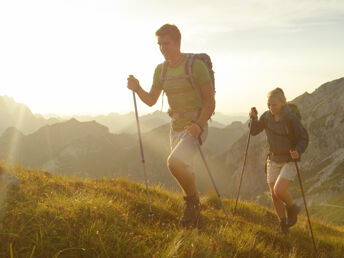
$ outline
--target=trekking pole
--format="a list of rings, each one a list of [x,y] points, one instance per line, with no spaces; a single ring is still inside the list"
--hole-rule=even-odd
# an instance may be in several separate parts
[[[144,176],[146,188],[147,200],[148,200],[149,212],[148,217],[152,217],[155,215],[152,213],[150,197],[148,186],[148,179],[147,175],[145,162],[143,148],[141,134],[139,120],[137,108],[135,92],[133,90],[133,98],[135,110],[136,120],[137,124],[137,128],[139,140],[141,156],[142,166],[143,164]]]
[[[244,159],[243,165],[240,178],[239,188],[237,194],[235,206],[233,215],[237,214],[236,213],[236,210],[239,197],[242,184],[243,177],[245,169],[246,162],[247,158],[248,149],[250,141],[251,133],[252,122],[252,118],[250,118],[249,137],[248,135],[248,138],[246,148]]]
[[[233,232],[234,234],[234,229],[230,220],[227,212],[221,199],[221,197],[216,185],[214,179],[210,170],[207,162],[204,155],[200,145],[199,141],[195,135],[195,143],[199,151],[206,168],[213,185],[218,197],[221,204],[221,205],[226,217],[227,223],[230,225]]]
[[[307,216],[309,227],[311,233],[314,249],[316,256],[317,254],[317,249],[314,238],[313,232],[309,215],[307,205],[303,188],[301,177],[299,170],[299,168],[296,160],[294,160],[298,176],[300,187],[302,195],[305,208]]]

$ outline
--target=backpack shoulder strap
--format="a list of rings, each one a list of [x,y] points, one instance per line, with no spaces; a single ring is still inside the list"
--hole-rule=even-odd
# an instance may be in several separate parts
[[[296,142],[297,144],[295,134],[293,123],[294,122],[290,119],[289,119],[284,122],[284,126],[286,133],[287,136],[291,144],[291,147],[294,149],[296,146]]]
[[[166,60],[163,64],[162,62],[162,67],[160,75],[160,80],[159,80],[161,88],[163,89],[163,84],[166,78],[167,67],[167,63]]]
[[[262,120],[264,127],[265,128],[267,128],[268,112],[270,111],[265,111],[261,117],[260,119]]]
[[[285,128],[287,135],[289,139],[292,144],[292,147],[295,148],[297,144],[297,141],[295,129],[292,118],[285,121]],[[302,129],[304,132],[306,136],[306,149],[309,143],[309,135],[307,130],[301,122],[301,121],[299,121],[301,124]],[[294,114],[295,118],[293,119],[298,119],[300,120],[298,114]]]
[[[194,78],[192,71],[193,71],[192,68],[195,58],[195,55],[193,54],[188,54],[188,55],[185,65],[185,71],[186,75],[188,75],[190,79],[191,84],[194,89],[196,88],[196,86]]]
[[[165,80],[166,80],[167,67],[167,63],[166,60],[163,64],[162,62],[162,68],[161,70],[159,82],[162,89],[162,99],[161,112],[163,111],[164,99],[165,92],[163,86]]]
[[[288,104],[287,104],[292,112],[292,114],[293,112],[300,121],[302,117],[301,118],[301,114],[296,104],[295,104],[288,102]]]
[[[185,64],[185,70],[186,74],[188,77],[191,85],[196,92],[199,99],[200,100],[202,100],[201,93],[200,94],[200,89],[197,87],[194,76],[193,75],[193,66],[195,59],[195,54],[188,54],[188,56],[187,60]]]

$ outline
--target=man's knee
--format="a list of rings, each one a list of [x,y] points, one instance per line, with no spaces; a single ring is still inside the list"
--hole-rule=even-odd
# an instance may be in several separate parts
[[[277,185],[275,185],[273,191],[274,189],[274,193],[276,197],[280,198],[282,195],[283,197],[283,195],[285,191],[283,188]]]
[[[276,194],[274,188],[273,188],[269,190],[271,191],[270,192],[273,203],[274,202],[278,201],[279,199]]]
[[[176,171],[184,166],[185,166],[183,162],[171,155],[170,155],[167,160],[167,166],[170,172],[174,175],[175,175]]]

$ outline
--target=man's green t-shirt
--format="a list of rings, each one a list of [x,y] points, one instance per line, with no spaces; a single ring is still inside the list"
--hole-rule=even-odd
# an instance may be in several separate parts
[[[195,90],[192,86],[188,78],[173,80],[165,80],[161,86],[160,79],[162,67],[162,63],[158,65],[155,70],[154,75],[152,88],[157,89],[164,90],[167,96],[170,108],[173,112],[182,113],[186,113],[193,112],[198,110],[202,107],[202,103],[196,90],[200,91],[200,87],[211,81],[211,77],[207,68],[205,64],[201,60],[195,59],[192,69],[195,82],[197,89]],[[185,55],[183,61],[176,66],[172,67],[171,66],[167,67],[166,76],[167,77],[184,75],[186,74],[185,67],[187,59],[187,55]],[[172,126],[173,130],[178,131],[184,130],[184,126],[192,120],[191,118],[177,118],[172,120]]]

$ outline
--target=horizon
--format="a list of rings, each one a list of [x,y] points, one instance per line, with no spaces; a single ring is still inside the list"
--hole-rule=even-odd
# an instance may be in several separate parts
[[[42,116],[46,119],[55,118],[59,118],[68,119],[72,118],[76,116],[88,116],[92,117],[103,116],[108,116],[112,114],[123,115],[134,114],[135,112],[134,110],[124,111],[126,112],[111,111],[102,113],[98,112],[98,113],[93,112],[87,113],[44,113],[34,112],[31,108],[30,106],[25,103],[17,101],[14,96],[4,95],[0,95],[0,97],[6,97],[13,100],[15,103],[24,105],[28,107],[33,114],[33,115],[38,116]],[[235,117],[236,116],[240,117],[243,116],[248,116],[248,112],[233,112],[231,113],[219,111],[218,112],[216,108],[215,113],[216,114],[217,113],[222,115]],[[167,112],[166,110],[161,111],[157,106],[153,106],[150,110],[143,110],[145,111],[141,113],[139,109],[139,116],[143,116],[152,114],[156,112],[168,113]],[[288,102],[306,93],[311,94],[318,89],[322,85],[332,81],[340,79],[344,77],[340,77],[332,80],[321,83],[321,85],[317,86],[311,91],[306,91],[296,96],[292,99],[287,99]],[[268,110],[268,108],[266,108],[261,110],[259,111],[263,112],[262,110]]]
[[[308,0],[283,3],[272,3],[268,1],[238,2],[232,1],[221,1],[216,4],[191,1],[182,5],[196,10],[200,17],[197,22],[189,18],[189,13],[179,8],[180,0],[173,3],[161,3],[151,0],[142,3],[134,0],[124,2],[103,0],[86,2],[77,0],[59,2],[35,0],[29,2],[20,0],[15,2],[0,2],[0,32],[3,36],[0,46],[0,80],[1,90],[0,95],[12,96],[17,102],[24,103],[36,114],[53,114],[67,116],[92,114],[97,115],[113,113],[125,114],[133,111],[132,94],[126,87],[126,79],[129,74],[134,74],[140,81],[143,88],[149,90],[156,65],[163,61],[154,35],[156,30],[164,23],[172,23],[178,26],[182,34],[182,52],[207,52],[212,59],[215,71],[217,111],[225,114],[248,113],[251,106],[255,106],[260,110],[266,109],[266,93],[279,85],[284,90],[288,101],[306,92],[311,92],[324,83],[343,77],[341,67],[344,67],[344,36],[342,32],[344,23],[344,2],[334,1],[324,3]],[[152,109],[138,101],[139,114],[145,114],[161,109],[161,97]]]
[[[121,112],[111,111],[107,113],[77,113],[73,114],[59,113],[36,113],[32,112],[31,108],[26,103],[18,102],[14,97],[6,95],[0,95],[0,97],[4,97],[8,98],[12,100],[17,104],[21,105],[25,105],[28,109],[29,108],[33,115],[42,116],[46,118],[51,118],[55,117],[62,118],[67,118],[75,116],[89,116],[93,117],[98,116],[107,116],[111,114],[126,115],[131,114],[135,114],[135,111],[133,110],[125,112]],[[247,114],[243,112],[231,113],[226,113],[222,112],[218,111],[220,112],[215,112],[217,113],[228,116],[242,116]],[[142,115],[147,115],[152,114],[157,112],[166,113],[168,112],[163,111],[159,110],[161,109],[157,109],[155,110],[151,110],[141,114],[139,113],[140,117]]]

